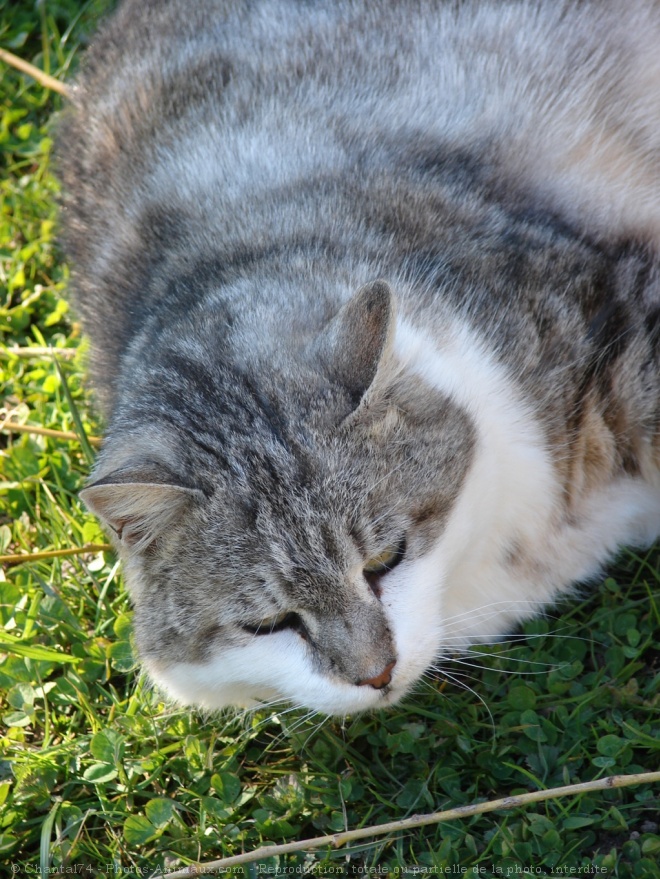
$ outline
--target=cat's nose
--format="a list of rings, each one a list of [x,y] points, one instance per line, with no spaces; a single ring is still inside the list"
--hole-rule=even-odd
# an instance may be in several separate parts
[[[396,660],[393,660],[387,665],[379,675],[359,681],[357,685],[362,686],[369,685],[376,689],[381,689],[390,684],[392,677],[392,670],[396,664]]]

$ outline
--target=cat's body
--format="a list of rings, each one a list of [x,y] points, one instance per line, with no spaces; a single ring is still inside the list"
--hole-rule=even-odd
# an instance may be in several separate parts
[[[501,634],[598,568],[624,543],[649,544],[660,534],[660,6],[650,2],[612,3],[272,2],[137,2],[125,3],[90,55],[63,150],[68,242],[77,270],[78,305],[93,343],[95,381],[110,427],[86,501],[116,533],[133,599],[138,647],[151,676],[178,699],[212,707],[284,699],[334,714],[393,703],[447,652]]]

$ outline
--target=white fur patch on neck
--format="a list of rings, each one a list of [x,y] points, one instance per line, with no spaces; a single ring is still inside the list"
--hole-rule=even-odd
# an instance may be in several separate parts
[[[501,564],[513,540],[533,545],[541,542],[558,507],[558,486],[541,428],[528,408],[520,401],[510,378],[468,326],[457,321],[445,330],[440,343],[402,319],[396,329],[395,352],[401,368],[415,375],[466,410],[473,420],[477,435],[474,458],[445,529],[432,550],[409,571],[409,590],[398,613],[406,614],[406,634],[415,644],[416,632],[434,632],[434,647],[426,652],[427,667],[445,650],[460,649],[476,639],[487,638],[509,627],[516,619],[529,614],[552,595],[547,588],[533,589],[530,583],[522,587]]]
[[[620,478],[587,497],[575,516],[567,517],[561,501],[561,485],[555,473],[541,425],[532,410],[521,399],[515,382],[467,324],[457,322],[447,329],[440,344],[403,320],[397,328],[395,350],[403,368],[412,372],[466,409],[473,419],[478,434],[475,457],[445,529],[423,566],[426,570],[438,572],[436,583],[441,596],[441,616],[432,621],[423,608],[418,615],[418,626],[441,631],[437,651],[459,649],[478,640],[488,640],[509,630],[519,620],[529,616],[577,581],[593,577],[608,558],[623,544],[648,544],[660,534],[660,494],[657,487],[633,478]],[[429,585],[416,586],[416,578],[411,577],[412,589],[419,589],[419,599],[428,594]],[[415,595],[408,595],[406,600],[415,607]]]

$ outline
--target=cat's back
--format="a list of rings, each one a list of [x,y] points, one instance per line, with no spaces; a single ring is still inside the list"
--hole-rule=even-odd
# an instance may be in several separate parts
[[[558,216],[581,236],[610,244],[625,240],[660,243],[660,103],[656,97],[660,73],[660,16],[656,2],[636,0],[622,14],[617,2],[443,2],[428,0],[316,3],[292,0],[135,2],[123,3],[90,52],[76,91],[76,108],[66,124],[61,156],[67,204],[67,244],[77,270],[78,305],[102,354],[97,376],[114,375],[117,356],[172,278],[194,270],[201,257],[224,265],[240,253],[271,253],[280,241],[313,240],[382,253],[389,231],[378,228],[380,207],[403,179],[406,206],[395,234],[422,246],[438,225],[435,197],[439,179],[455,192],[459,213],[470,212],[475,189],[500,206]],[[409,206],[420,219],[417,239]]]
[[[114,170],[113,184],[119,188],[120,169],[129,196],[136,178],[160,178],[156,169],[177,154],[180,190],[197,180],[198,190],[210,181],[205,166],[214,163],[214,182],[224,182],[228,197],[261,182],[270,159],[275,181],[285,155],[288,174],[305,171],[290,159],[302,159],[303,148],[331,168],[354,167],[359,159],[387,165],[424,135],[430,148],[452,145],[496,166],[496,174],[530,187],[543,168],[558,194],[581,200],[587,209],[591,191],[591,222],[605,224],[588,181],[599,175],[624,187],[643,182],[648,189],[636,211],[646,215],[658,147],[660,60],[656,50],[660,36],[660,8],[654,0],[633,0],[623,17],[616,2],[443,2],[439,0],[395,0],[380,3],[343,0],[330,4],[278,0],[244,3],[221,0],[134,2],[128,0],[102,33],[89,56],[78,93],[79,170],[84,173]]]
[[[503,187],[534,190],[536,199],[605,235],[615,226],[640,234],[659,236],[657,167],[660,109],[656,91],[660,78],[660,16],[656,2],[637,0],[627,6],[625,17],[615,2],[453,3],[418,0],[381,3],[348,1],[327,4],[276,0],[248,3],[207,0],[193,3],[124,2],[87,57],[63,162],[79,211],[99,209],[98,194],[102,190],[106,212],[120,215],[111,228],[126,227],[148,200],[217,199],[221,205],[312,171],[360,170],[361,165],[399,164],[412,147],[430,152],[450,147],[491,168],[493,179]],[[86,255],[83,241],[72,241]]]

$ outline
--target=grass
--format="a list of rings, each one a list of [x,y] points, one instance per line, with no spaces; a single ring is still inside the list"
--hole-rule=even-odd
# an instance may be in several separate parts
[[[114,555],[101,551],[6,566],[0,584],[0,858],[20,873],[55,871],[88,875],[144,875],[277,843],[540,788],[660,768],[660,552],[626,555],[603,583],[532,623],[506,644],[482,648],[448,669],[452,679],[428,685],[396,711],[338,722],[292,714],[203,716],[164,705],[139,676],[131,647],[131,613]],[[102,433],[84,382],[84,341],[65,300],[69,272],[56,245],[58,187],[51,168],[52,122],[63,100],[5,67],[0,71],[0,143],[2,152],[0,246],[1,406],[17,421],[66,432]],[[591,874],[648,879],[660,876],[660,807],[657,788],[644,786],[576,797],[412,831],[339,850],[295,855],[235,869],[235,875],[257,876],[284,870],[324,875],[398,875],[406,871],[469,876]],[[97,525],[77,500],[94,452],[74,439],[17,433],[0,435],[0,553],[31,553],[105,541]],[[0,45],[58,76],[67,74],[106,2],[0,2]],[[65,349],[58,366],[43,347]]]

